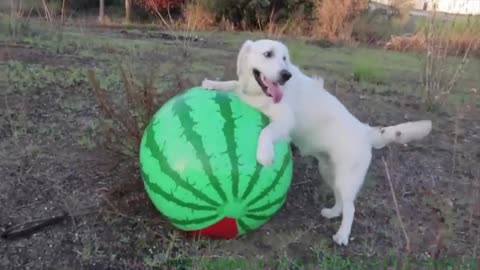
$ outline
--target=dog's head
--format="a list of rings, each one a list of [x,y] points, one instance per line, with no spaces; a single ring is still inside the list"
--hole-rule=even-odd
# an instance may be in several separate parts
[[[282,86],[293,76],[289,69],[290,61],[288,48],[280,42],[272,40],[261,40],[255,41],[247,40],[242,46],[238,55],[237,62],[237,74],[240,81],[246,82],[246,89],[244,91],[254,94],[263,94],[272,98],[274,103],[278,103],[283,98]]]

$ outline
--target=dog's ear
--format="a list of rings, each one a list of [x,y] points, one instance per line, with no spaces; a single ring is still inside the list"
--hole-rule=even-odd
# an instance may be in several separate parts
[[[246,40],[243,44],[239,52],[237,59],[237,76],[240,77],[240,76],[244,71],[244,62],[247,55],[250,50],[251,46],[253,43],[254,42],[250,40]]]

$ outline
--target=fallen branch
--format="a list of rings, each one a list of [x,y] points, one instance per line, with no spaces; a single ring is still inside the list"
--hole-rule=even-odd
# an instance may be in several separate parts
[[[80,212],[72,214],[65,212],[51,217],[40,219],[32,220],[21,224],[15,225],[11,225],[4,227],[0,235],[0,239],[11,240],[16,240],[22,238],[27,238],[34,234],[42,231],[47,229],[47,228],[55,225],[59,225],[65,221],[72,220],[81,216],[89,214],[96,211],[96,209],[87,209],[83,212]]]

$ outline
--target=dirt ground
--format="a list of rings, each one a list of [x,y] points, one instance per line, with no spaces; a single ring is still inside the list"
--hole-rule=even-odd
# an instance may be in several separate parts
[[[106,83],[114,88],[119,83],[107,76],[113,72],[109,58],[149,47],[148,42],[159,43],[163,49],[136,53],[133,57],[159,62],[172,72],[176,67],[166,66],[176,43],[147,35],[138,35],[142,31],[125,30],[91,29],[91,36],[66,36],[59,51],[47,37],[31,35],[13,44],[5,42],[0,46],[0,65],[4,73],[0,98],[0,233],[28,228],[37,222],[57,216],[50,225],[32,234],[24,233],[15,238],[0,239],[0,269],[7,269],[178,269],[241,269],[220,263],[265,262],[268,269],[307,269],[306,263],[316,263],[311,269],[361,269],[353,266],[352,262],[363,260],[366,269],[382,268],[384,261],[395,268],[395,258],[408,258],[421,261],[413,269],[423,269],[434,260],[445,259],[463,260],[463,264],[478,262],[480,255],[480,110],[477,102],[462,114],[448,109],[426,112],[418,95],[399,91],[394,83],[381,86],[359,84],[323,67],[321,63],[308,65],[307,71],[331,73],[333,80],[326,76],[326,84],[359,119],[372,125],[388,125],[408,120],[432,119],[434,126],[430,137],[407,146],[395,145],[376,151],[364,186],[356,202],[356,209],[350,244],[346,247],[337,247],[331,239],[340,224],[340,219],[326,220],[319,213],[321,208],[333,204],[333,195],[321,180],[314,159],[299,157],[295,151],[293,180],[286,204],[272,219],[256,231],[234,240],[188,239],[170,226],[153,207],[146,197],[134,161],[114,156],[97,144],[99,115],[91,87],[82,72],[90,67],[103,72]],[[224,36],[210,34],[202,41],[191,42],[194,56],[191,61],[197,73],[190,79],[198,85],[204,76],[233,76],[231,65],[242,39],[225,41]],[[408,245],[396,212],[382,157],[386,160],[408,241]],[[121,44],[133,39],[136,43],[129,49]],[[207,65],[216,66],[209,69],[202,66],[210,59]]]

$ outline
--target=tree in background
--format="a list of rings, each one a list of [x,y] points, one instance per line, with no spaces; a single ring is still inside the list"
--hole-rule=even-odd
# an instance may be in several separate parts
[[[104,21],[104,15],[105,1],[103,0],[99,0],[99,16],[98,18],[99,22],[103,23]]]
[[[131,20],[131,16],[132,4],[131,0],[125,0],[125,20],[128,22],[132,21]]]

